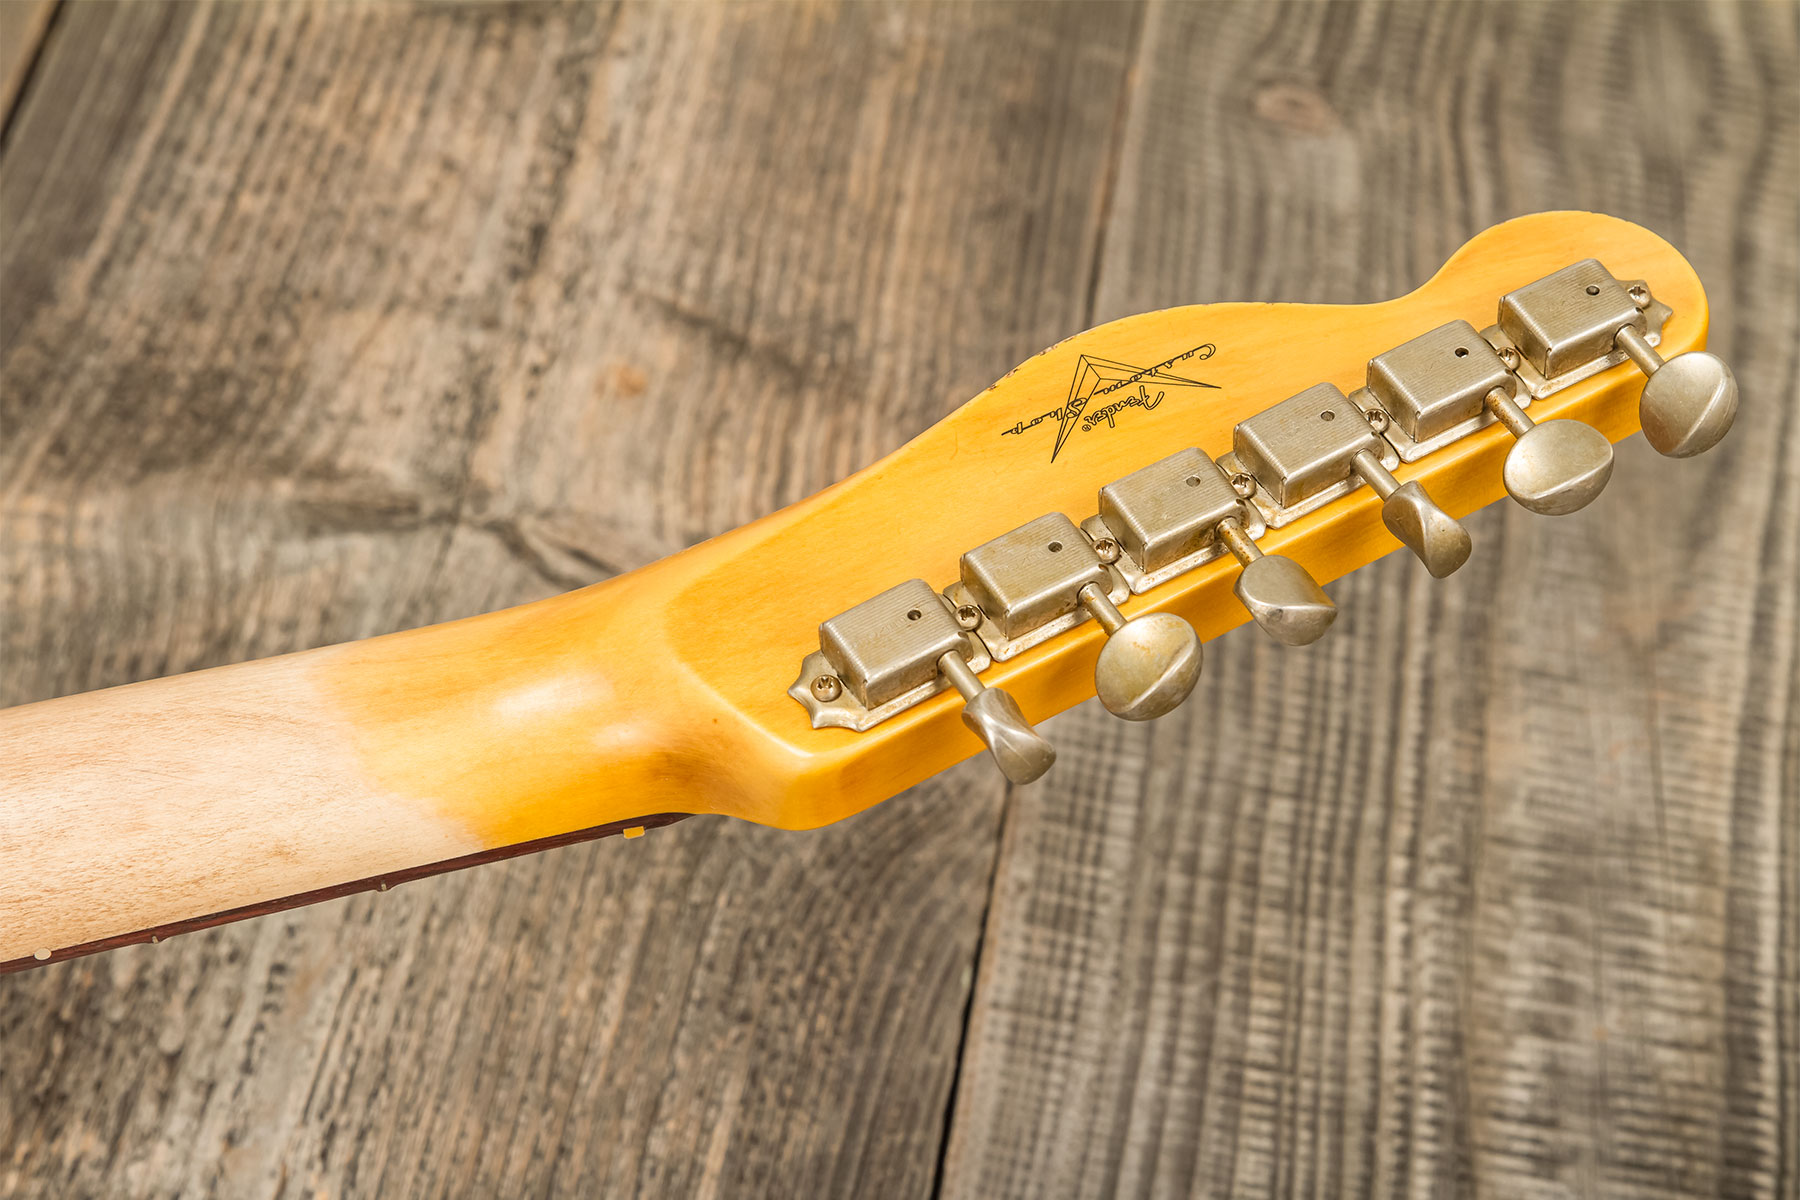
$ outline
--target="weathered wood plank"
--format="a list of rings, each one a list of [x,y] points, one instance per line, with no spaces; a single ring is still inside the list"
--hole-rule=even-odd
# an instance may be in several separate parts
[[[4,0],[0,5],[0,125],[4,125],[25,83],[56,9],[58,0]]]
[[[1461,574],[1438,583],[1400,554],[1337,585],[1343,617],[1319,646],[1283,652],[1246,627],[1210,648],[1207,678],[1182,714],[1132,728],[1089,706],[1052,724],[1063,757],[1040,789],[1011,803],[957,1098],[943,1192],[958,1197],[1077,1195],[1795,1196],[1800,1178],[1800,568],[1800,249],[1800,54],[1793,6],[1154,5],[1151,7],[1098,287],[1098,318],[1173,302],[1237,298],[1350,301],[1383,298],[1415,286],[1474,231],[1518,212],[1555,207],[1599,208],[1652,226],[1686,249],[1710,287],[1716,348],[1737,366],[1746,404],[1736,433],[1711,457],[1676,464],[1629,442],[1607,496],[1580,516],[1550,520],[1499,507],[1472,522],[1477,554]]]
[[[16,702],[358,636],[519,602],[644,562],[811,492],[886,451],[1082,320],[1101,228],[1106,158],[1128,66],[1131,9],[484,6],[80,6],[60,18],[0,170],[2,311],[0,317],[1,702]],[[919,1195],[932,1185],[996,838],[1001,791],[975,763],[841,827],[799,836],[704,820],[17,976],[0,982],[0,1195]]]

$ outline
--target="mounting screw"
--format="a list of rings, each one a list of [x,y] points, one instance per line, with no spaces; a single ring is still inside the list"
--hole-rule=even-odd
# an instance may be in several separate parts
[[[842,692],[842,685],[838,678],[829,674],[824,674],[813,678],[811,685],[811,691],[817,699],[823,702],[830,702],[836,700]]]
[[[1384,411],[1377,409],[1366,412],[1367,422],[1373,432],[1379,434],[1385,432],[1389,425],[1389,418]]]
[[[1520,362],[1520,356],[1515,348],[1509,346],[1501,348],[1497,353],[1508,370],[1516,370]]]
[[[1636,307],[1640,309],[1646,308],[1652,299],[1647,287],[1641,282],[1632,285],[1628,290],[1628,295]]]
[[[1108,537],[1102,537],[1094,540],[1094,548],[1097,556],[1102,563],[1110,565],[1116,562],[1120,555],[1120,546],[1115,539]]]
[[[962,604],[956,608],[954,616],[959,627],[966,631],[972,631],[979,627],[984,616],[981,611],[975,604]]]
[[[1231,485],[1241,499],[1249,499],[1256,493],[1258,485],[1256,479],[1247,472],[1239,472],[1231,475]]]

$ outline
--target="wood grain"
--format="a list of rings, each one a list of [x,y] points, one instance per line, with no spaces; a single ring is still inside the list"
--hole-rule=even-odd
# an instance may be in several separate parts
[[[1104,10],[492,7],[82,6],[60,19],[0,170],[4,463],[4,700],[18,702],[456,617],[561,591],[658,557],[807,495],[898,445],[1027,355],[1081,325],[1131,27]],[[45,970],[0,985],[0,1195],[569,1194],[920,1195],[934,1176],[996,836],[1000,790],[987,770],[961,770],[840,828],[799,836],[706,819]]]
[[[1553,522],[1495,508],[1476,519],[1477,558],[1444,584],[1396,557],[1335,587],[1346,616],[1324,644],[1283,654],[1244,629],[1216,641],[1195,702],[1151,728],[1124,727],[1090,705],[1050,724],[1063,756],[1051,784],[1007,800],[978,762],[831,830],[787,835],[710,818],[0,980],[0,1195],[568,1194],[775,1195],[1049,1194],[1795,1195],[1800,1130],[1800,668],[1796,664],[1796,118],[1794,9],[1775,6],[1247,6],[165,8],[76,4],[59,18],[1,161],[0,701],[16,703],[483,611],[607,577],[789,503],[881,455],[1044,345],[1096,320],[1171,303],[1232,299],[1369,300],[1411,288],[1471,233],[1517,211],[1587,205],[1644,222],[1696,261],[1747,400],[1738,433],[1708,459],[1669,464],[1635,443],[1594,510]]]
[[[1180,715],[1134,728],[1087,707],[1049,725],[1063,755],[1039,795],[1011,803],[955,1108],[945,1195],[1795,1196],[1800,1138],[1800,612],[1800,421],[1796,421],[1800,116],[1793,7],[1155,6],[1149,9],[1097,293],[1098,318],[1146,305],[1224,296],[1366,300],[1408,285],[1469,231],[1516,211],[1563,205],[1612,211],[1664,232],[1693,257],[1715,303],[1714,347],[1736,365],[1747,403],[1737,431],[1712,458],[1676,464],[1628,442],[1607,496],[1580,515],[1548,521],[1502,505],[1473,520],[1475,558],[1446,582],[1397,555],[1336,585],[1343,616],[1326,641],[1287,652],[1242,629],[1214,643],[1202,687]]]
[[[0,129],[4,127],[26,83],[57,8],[57,0],[4,0],[0,5]]]

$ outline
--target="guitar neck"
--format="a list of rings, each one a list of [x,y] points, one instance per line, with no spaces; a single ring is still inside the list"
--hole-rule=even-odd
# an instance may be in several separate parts
[[[774,779],[717,699],[659,669],[637,612],[672,585],[669,571],[651,570],[536,604],[431,628],[37,703],[0,713],[0,971],[211,924],[573,840],[665,823],[688,811],[754,808],[753,781]]]

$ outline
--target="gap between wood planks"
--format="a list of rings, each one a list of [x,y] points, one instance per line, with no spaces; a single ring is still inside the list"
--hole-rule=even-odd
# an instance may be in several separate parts
[[[1095,233],[1091,247],[1080,328],[1090,328],[1096,323],[1097,301],[1118,186],[1128,121],[1141,77],[1139,68],[1144,49],[1145,7],[1137,6],[1133,11],[1127,63],[1114,108],[1098,202]],[[970,966],[970,973],[932,1179],[931,1194],[935,1199],[943,1194],[948,1155],[955,1126],[957,1105],[980,981],[989,923],[1006,861],[1006,836],[1015,808],[1018,786],[1008,783],[1005,789],[995,832],[993,856]]]

